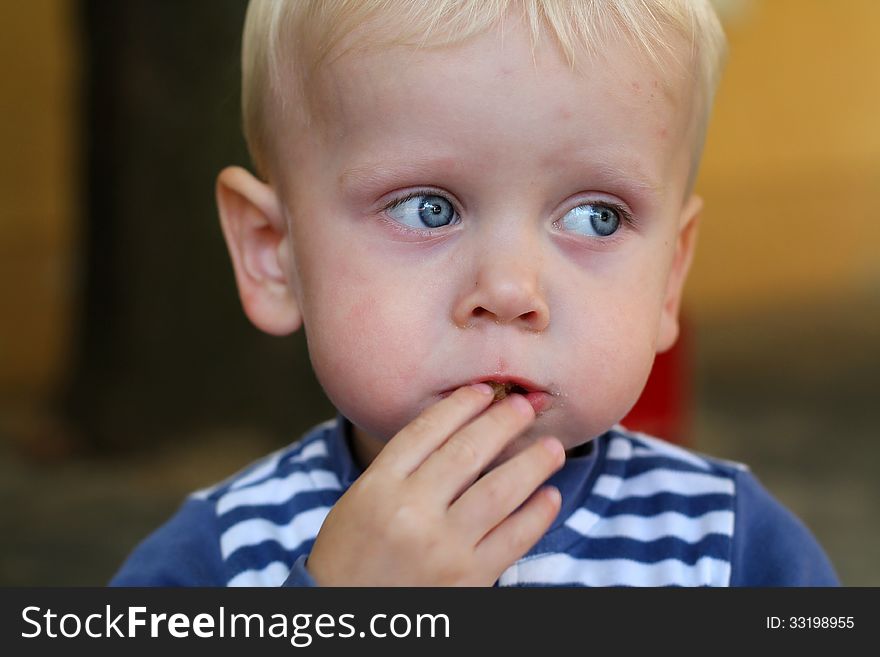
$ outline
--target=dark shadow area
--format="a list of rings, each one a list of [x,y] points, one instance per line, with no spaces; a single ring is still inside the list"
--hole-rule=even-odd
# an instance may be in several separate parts
[[[241,423],[280,433],[300,428],[313,418],[330,409],[311,374],[303,335],[283,340],[263,335],[248,322],[241,310],[214,203],[214,179],[223,166],[249,162],[240,127],[240,36],[246,1],[224,0],[215,3],[131,1],[82,3],[81,22],[85,55],[85,208],[80,250],[82,301],[76,327],[76,356],[64,398],[65,415],[85,449],[127,449],[167,440],[167,428],[224,427]]]

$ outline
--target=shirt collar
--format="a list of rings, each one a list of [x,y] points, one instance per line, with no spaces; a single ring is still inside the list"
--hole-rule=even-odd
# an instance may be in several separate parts
[[[562,503],[560,511],[547,533],[549,533],[562,526],[575,510],[583,506],[593,487],[597,476],[602,469],[596,465],[604,459],[607,440],[607,434],[603,434],[587,443],[591,449],[585,454],[567,457],[565,463],[562,468],[551,476],[547,483],[556,487],[562,495]]]
[[[339,465],[339,474],[342,486],[345,491],[364,471],[353,457],[350,440],[351,432],[351,422],[341,414],[337,414],[335,423],[331,426],[328,438],[328,446],[332,460]]]

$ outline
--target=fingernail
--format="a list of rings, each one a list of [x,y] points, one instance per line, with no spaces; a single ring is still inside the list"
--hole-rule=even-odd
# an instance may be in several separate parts
[[[548,486],[543,489],[543,493],[546,497],[549,500],[555,505],[561,505],[562,499],[561,493],[558,488],[552,486]]]
[[[533,409],[531,405],[525,397],[519,394],[514,393],[507,397],[511,400],[511,404],[526,417],[530,417],[534,415]]]
[[[564,449],[561,443],[556,438],[544,438],[542,441],[544,447],[550,454],[554,456],[557,461],[560,461],[564,459]]]
[[[477,383],[479,384],[474,384],[469,387],[485,395],[493,395],[494,393],[492,389],[488,384],[484,383]]]

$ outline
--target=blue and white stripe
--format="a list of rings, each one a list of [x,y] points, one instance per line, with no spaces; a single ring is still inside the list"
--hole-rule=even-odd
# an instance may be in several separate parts
[[[662,441],[617,427],[597,440],[599,446],[592,488],[558,527],[546,535],[530,553],[506,570],[498,581],[499,586],[727,586],[730,582],[731,548],[735,522],[735,474],[740,466],[706,458]],[[347,450],[338,419],[318,426],[297,444],[273,454],[221,484],[194,494],[212,503],[219,528],[219,549],[228,574],[228,586],[277,586],[285,581],[296,558],[309,552],[328,513],[350,483],[343,480],[342,452]]]
[[[344,486],[337,473],[328,443],[332,433],[337,430],[336,421],[329,421],[317,427],[298,443],[270,455],[219,485],[197,492],[193,496],[212,501],[220,528],[219,547],[229,575],[227,586],[278,586],[285,581],[296,558],[310,549],[327,514],[343,492]]]
[[[617,427],[610,437],[595,485],[582,506],[571,513],[560,531],[573,534],[564,551],[542,551],[541,546],[505,571],[498,582],[502,586],[728,586],[730,582],[732,540],[734,529],[735,469],[701,457],[671,444]]]

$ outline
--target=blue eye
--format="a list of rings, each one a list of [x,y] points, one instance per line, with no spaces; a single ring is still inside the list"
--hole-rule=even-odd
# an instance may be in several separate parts
[[[403,199],[396,201],[386,208],[386,212],[395,220],[410,227],[420,229],[427,228],[431,229],[438,228],[458,222],[455,210],[451,203],[444,197],[431,194],[417,193]]]
[[[621,221],[620,211],[608,205],[596,203],[589,203],[574,208],[563,217],[562,222],[566,229],[573,230],[594,237],[608,237],[619,229]]]

